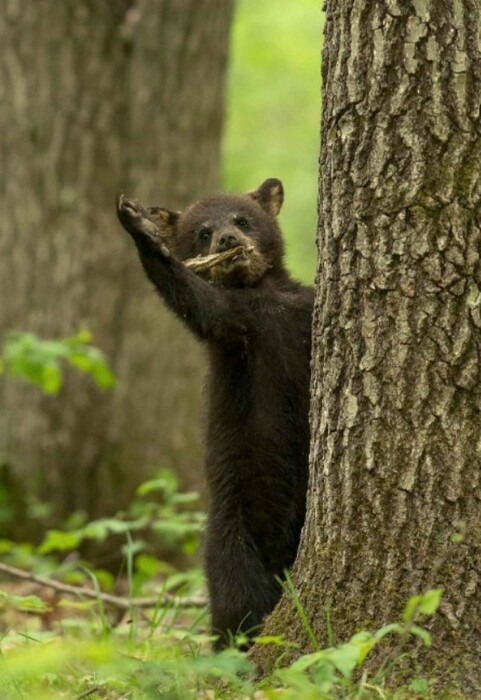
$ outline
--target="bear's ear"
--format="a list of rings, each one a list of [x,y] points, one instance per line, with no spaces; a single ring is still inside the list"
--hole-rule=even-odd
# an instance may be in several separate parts
[[[282,183],[279,179],[271,178],[263,182],[258,189],[248,192],[247,195],[258,202],[263,209],[272,216],[277,216],[281,208],[284,197],[284,192]]]
[[[172,211],[159,207],[148,207],[147,211],[152,219],[160,230],[161,234],[167,238],[174,238],[176,233],[176,228],[181,212],[177,211]]]

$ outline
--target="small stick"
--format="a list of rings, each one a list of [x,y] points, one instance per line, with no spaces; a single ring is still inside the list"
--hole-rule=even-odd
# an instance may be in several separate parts
[[[33,582],[43,586],[49,587],[62,593],[94,599],[100,599],[104,602],[122,610],[128,610],[132,607],[141,608],[152,608],[159,604],[159,600],[161,605],[174,604],[183,607],[203,607],[208,603],[203,597],[187,597],[175,596],[165,592],[161,597],[157,596],[137,598],[130,599],[102,592],[98,592],[89,588],[78,586],[74,586],[41,576],[37,576],[29,572],[1,563],[0,564],[0,571],[10,576]]]
[[[241,255],[245,258],[247,254],[251,252],[254,248],[253,246],[246,247],[242,246],[236,246],[236,247],[222,252],[204,256],[199,256],[185,260],[184,259],[184,264],[195,272],[207,270],[220,264],[238,255]]]

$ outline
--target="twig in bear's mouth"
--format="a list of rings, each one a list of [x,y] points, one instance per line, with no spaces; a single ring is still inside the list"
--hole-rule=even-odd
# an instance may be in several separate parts
[[[184,264],[195,272],[204,271],[221,264],[238,256],[246,258],[246,254],[251,252],[254,248],[253,246],[243,247],[245,246],[237,246],[226,251],[205,256],[199,256],[185,260],[184,259]]]

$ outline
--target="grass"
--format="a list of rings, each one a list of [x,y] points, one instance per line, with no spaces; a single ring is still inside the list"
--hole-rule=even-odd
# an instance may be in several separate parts
[[[115,581],[80,558],[78,530],[70,529],[74,537],[60,537],[61,531],[51,531],[37,548],[30,547],[30,569],[34,577],[37,570],[61,580],[76,580],[80,585],[78,597],[51,590],[42,577],[32,583],[5,578],[0,583],[0,699],[43,700],[54,698],[105,700],[164,698],[175,700],[229,698],[260,700],[327,700],[436,698],[429,679],[415,678],[408,686],[391,691],[386,688],[387,670],[382,667],[370,677],[363,670],[364,661],[374,647],[380,647],[388,635],[417,636],[425,646],[431,644],[430,636],[422,625],[423,618],[436,613],[442,591],[429,591],[408,601],[402,619],[379,630],[359,632],[343,644],[322,650],[314,636],[307,612],[302,607],[290,577],[284,585],[315,651],[300,656],[287,667],[278,666],[269,677],[259,679],[249,656],[234,646],[218,654],[212,654],[208,608],[198,601],[206,593],[201,571],[194,567],[182,573],[154,557],[147,543],[156,531],[177,536],[177,547],[186,541],[192,552],[192,538],[199,539],[198,517],[191,517],[191,533],[187,532],[183,515],[194,499],[177,491],[165,471],[159,477],[138,489],[142,496],[126,514],[82,526],[81,532],[95,532],[107,541],[123,530],[126,542],[120,570],[126,572]],[[11,567],[25,561],[22,545],[4,541],[0,545]],[[260,637],[257,643],[275,645],[279,660],[294,647],[279,637]],[[104,589],[114,586],[124,606],[110,605]],[[152,518],[141,532],[135,529],[142,511]],[[87,589],[94,592],[91,600],[81,594]],[[138,601],[150,595],[146,606]],[[129,512],[138,518],[129,520]],[[179,532],[179,521],[185,527]]]

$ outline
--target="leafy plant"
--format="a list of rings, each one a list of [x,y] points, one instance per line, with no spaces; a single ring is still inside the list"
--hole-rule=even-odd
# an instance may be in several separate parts
[[[278,669],[268,678],[256,680],[255,671],[246,654],[235,649],[227,649],[219,654],[212,654],[207,645],[211,639],[198,628],[203,618],[189,617],[188,613],[177,611],[169,625],[159,625],[155,630],[139,627],[135,636],[127,639],[119,626],[101,639],[92,635],[75,638],[65,625],[62,635],[31,633],[22,637],[9,634],[0,642],[0,688],[5,698],[16,697],[37,700],[45,698],[77,697],[146,699],[151,698],[168,698],[172,700],[230,698],[264,700],[325,700],[382,698],[392,700],[440,697],[432,694],[430,681],[415,677],[407,687],[390,692],[376,680],[368,680],[365,673],[354,681],[354,670],[361,670],[368,653],[390,633],[413,634],[412,625],[418,625],[420,615],[433,615],[440,600],[440,591],[436,590],[409,599],[401,622],[388,625],[373,633],[359,632],[346,643],[302,656],[286,668]],[[282,645],[282,639],[259,638],[259,642]],[[428,639],[424,633],[421,638],[426,644]]]
[[[24,333],[16,332],[9,334],[4,343],[3,352],[0,358],[0,372],[5,372],[12,376],[21,377],[37,385],[47,394],[55,394],[59,392],[64,381],[63,368],[63,363],[67,363],[85,373],[91,375],[98,386],[103,389],[112,388],[115,384],[115,378],[103,353],[91,344],[92,336],[87,330],[82,330],[74,336],[49,340],[42,340],[32,333]]]
[[[178,490],[179,486],[177,477],[172,471],[164,469],[158,471],[156,478],[141,484],[137,490],[137,497],[126,511],[115,516],[98,519],[70,530],[50,530],[38,549],[40,554],[75,550],[85,540],[94,540],[102,542],[112,535],[122,535],[126,537],[135,532],[141,534],[148,529],[154,533],[164,546],[180,547],[188,554],[194,553],[198,547],[205,520],[204,514],[191,506],[198,504],[199,496],[196,492],[183,493]],[[142,539],[130,540],[129,546],[136,554],[149,548]]]
[[[11,607],[19,611],[34,613],[42,613],[46,612],[50,609],[42,599],[35,595],[29,595],[25,596],[19,595],[12,595],[2,591],[0,591],[0,611],[4,610],[7,607]]]
[[[420,638],[425,646],[431,646],[431,637],[427,630],[418,624],[420,617],[433,615],[438,609],[442,594],[442,589],[432,589],[423,594],[413,596],[407,602],[401,621],[386,625],[374,632],[362,631],[354,634],[348,642],[321,650],[316,640],[316,651],[305,655],[296,660],[287,668],[278,669],[274,675],[285,690],[282,697],[288,700],[295,700],[300,697],[305,698],[336,698],[343,688],[346,693],[353,685],[353,673],[361,669],[368,655],[387,635],[396,634],[402,637],[415,636]],[[287,576],[286,590],[291,595],[295,595],[294,602],[299,612],[299,602],[290,578]],[[425,679],[416,679],[416,687],[427,687]],[[307,630],[310,639],[313,633],[309,624]],[[367,685],[373,689],[377,688],[375,683]],[[304,613],[301,617],[305,626],[306,617]],[[360,685],[366,685],[365,677]]]

